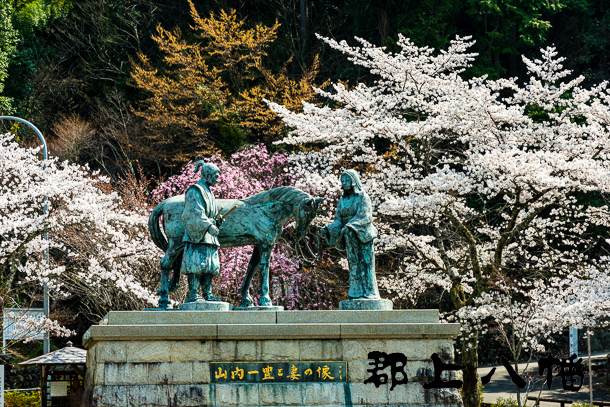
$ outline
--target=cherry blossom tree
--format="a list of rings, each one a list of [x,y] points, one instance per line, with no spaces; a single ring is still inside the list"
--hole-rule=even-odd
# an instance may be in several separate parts
[[[593,405],[593,384],[590,337],[593,335],[592,328],[607,328],[610,323],[608,317],[610,313],[610,276],[608,258],[602,258],[600,267],[587,270],[582,276],[571,275],[564,279],[555,277],[550,280],[550,287],[539,287],[539,291],[544,291],[545,295],[542,295],[541,308],[554,330],[563,329],[569,326],[580,330],[585,328],[586,332],[588,353],[589,389],[590,405]]]
[[[539,279],[527,290],[515,289],[509,286],[497,284],[492,292],[484,292],[474,300],[475,305],[460,308],[451,319],[462,322],[463,328],[476,327],[481,335],[489,333],[496,337],[509,355],[515,370],[519,375],[519,362],[527,362],[522,372],[526,371],[535,357],[546,351],[546,345],[555,342],[556,337],[568,328],[587,329],[587,338],[591,333],[590,328],[607,326],[610,313],[610,274],[606,260],[601,259],[606,263],[601,270],[588,270],[579,276],[553,277],[549,279]],[[528,396],[539,376],[529,374],[524,376],[526,387],[522,389],[515,385],[516,399],[519,406],[527,405]],[[591,376],[589,386],[592,392]],[[542,392],[543,383],[538,392]]]
[[[467,50],[473,44],[469,37],[455,39],[445,51],[418,47],[402,36],[397,43],[399,51],[394,54],[358,38],[358,46],[321,38],[331,47],[347,55],[349,60],[371,72],[378,79],[370,85],[358,84],[350,88],[338,82],[331,91],[314,89],[333,104],[320,106],[304,102],[304,111],[298,114],[271,102],[267,104],[293,129],[282,143],[307,147],[291,157],[297,186],[335,193],[339,173],[349,167],[359,170],[374,207],[375,223],[381,234],[375,245],[380,256],[393,259],[391,272],[380,278],[380,285],[397,298],[415,303],[420,295],[434,288],[449,297],[454,311],[465,309],[475,313],[486,296],[506,292],[507,283],[515,292],[526,292],[551,278],[584,280],[588,270],[602,270],[601,256],[609,247],[604,234],[610,220],[606,195],[610,186],[609,136],[610,113],[607,82],[588,88],[583,86],[583,76],[572,78],[553,48],[543,49],[540,60],[522,58],[529,72],[529,80],[521,85],[514,79],[464,78],[464,71],[476,56]],[[464,368],[464,404],[469,407],[479,406],[476,369],[478,364],[477,343],[480,328],[463,317],[462,363]]]
[[[149,237],[147,230],[147,207],[136,210],[126,209],[120,195],[110,190],[108,179],[77,165],[59,162],[55,159],[40,160],[37,155],[38,149],[24,148],[10,134],[0,135],[0,300],[2,306],[28,306],[41,297],[42,287],[46,282],[53,299],[78,303],[80,313],[91,320],[99,319],[110,309],[133,309],[156,305],[157,299],[150,286],[154,280],[147,271],[161,256]],[[44,318],[40,323],[38,329],[46,329],[59,336],[71,334],[60,325]],[[36,332],[36,321],[22,321],[31,332]]]

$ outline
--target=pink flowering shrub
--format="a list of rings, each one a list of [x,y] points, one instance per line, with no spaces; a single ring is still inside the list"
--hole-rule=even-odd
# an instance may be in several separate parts
[[[235,153],[226,162],[219,155],[215,155],[205,161],[213,163],[219,167],[221,172],[217,185],[211,189],[217,198],[226,199],[244,198],[269,189],[293,184],[292,177],[284,171],[288,162],[288,155],[279,153],[270,155],[263,144],[249,146],[248,148]],[[172,177],[158,186],[153,192],[153,202],[158,203],[169,197],[185,193],[188,187],[200,180],[200,174],[194,172],[194,162],[189,162],[182,170],[180,174]]]
[[[245,198],[269,189],[294,184],[291,175],[285,172],[289,157],[283,153],[269,154],[265,146],[261,144],[252,146],[234,153],[227,161],[217,155],[205,160],[218,166],[221,172],[218,183],[211,189],[218,199],[236,199]],[[270,294],[273,300],[287,309],[332,309],[331,292],[324,282],[319,282],[307,274],[298,274],[299,262],[291,248],[294,232],[294,227],[287,227],[284,236],[278,240],[272,253],[270,264]],[[215,295],[236,305],[239,301],[238,291],[244,278],[253,249],[249,246],[219,249],[221,271],[214,283]],[[194,173],[195,163],[189,162],[178,175],[171,177],[156,188],[152,194],[155,204],[175,195],[184,194],[189,187],[200,179],[200,172]],[[260,284],[254,277],[253,290],[258,291]]]

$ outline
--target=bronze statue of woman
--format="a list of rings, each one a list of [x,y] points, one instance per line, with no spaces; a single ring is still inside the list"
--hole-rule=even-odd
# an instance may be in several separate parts
[[[349,278],[350,282],[348,295],[350,300],[357,299],[375,300],[380,298],[376,280],[373,241],[378,235],[377,230],[372,223],[372,210],[370,197],[363,190],[358,174],[355,170],[345,170],[341,176],[341,183],[343,194],[338,203],[334,222],[320,229],[328,244],[346,252],[349,266]]]

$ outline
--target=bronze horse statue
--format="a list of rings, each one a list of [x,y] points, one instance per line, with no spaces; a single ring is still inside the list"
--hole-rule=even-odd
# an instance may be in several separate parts
[[[256,270],[260,270],[262,280],[259,306],[271,306],[272,302],[269,296],[269,262],[272,249],[284,226],[290,218],[294,217],[296,222],[296,238],[298,242],[304,238],[311,222],[316,215],[319,203],[326,198],[315,198],[295,187],[279,187],[242,199],[217,199],[218,206],[223,208],[222,217],[236,206],[235,210],[226,217],[220,228],[218,239],[221,247],[231,247],[253,245],[254,250],[248,265],[244,280],[239,291],[242,295],[241,306],[246,307],[252,306],[253,300],[249,292],[250,285]],[[165,199],[155,207],[149,217],[149,231],[153,241],[165,254],[161,261],[161,281],[158,293],[160,295],[159,308],[164,309],[169,306],[169,294],[179,286],[181,264],[184,247],[183,241],[185,230],[181,217],[184,207],[184,194]],[[163,215],[163,228],[167,239],[160,230],[159,220]],[[174,272],[170,281],[170,271]]]

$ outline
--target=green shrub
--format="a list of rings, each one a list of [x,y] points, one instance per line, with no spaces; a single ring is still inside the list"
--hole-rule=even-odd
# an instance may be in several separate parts
[[[480,380],[478,382],[477,388],[481,402],[483,399],[483,394],[485,393],[484,386]],[[460,371],[461,372],[457,372],[456,378],[460,380],[464,379],[463,378],[461,375],[462,372]],[[464,386],[463,386],[459,388],[460,395],[463,397],[463,392]]]
[[[518,407],[518,405],[517,401],[511,398],[506,398],[500,397],[496,400],[497,401],[490,406],[493,407]]]
[[[41,397],[39,391],[6,391],[5,394],[4,407],[40,407],[41,403]]]

